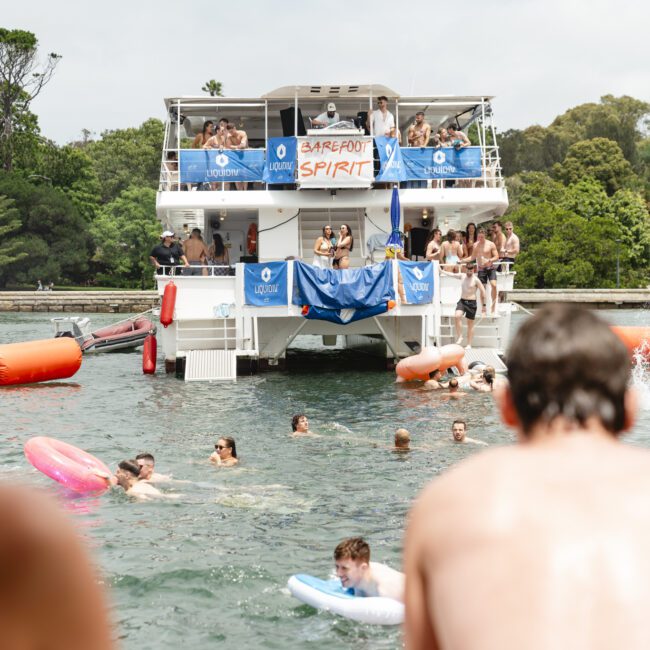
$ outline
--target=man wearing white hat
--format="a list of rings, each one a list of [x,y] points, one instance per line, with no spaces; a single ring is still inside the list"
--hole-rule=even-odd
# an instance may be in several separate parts
[[[312,120],[312,125],[318,127],[327,127],[332,125],[340,121],[339,115],[336,111],[336,107],[334,103],[330,102],[327,106],[327,111],[322,113]]]
[[[170,275],[172,271],[172,267],[178,266],[182,263],[186,267],[190,266],[186,257],[180,245],[174,241],[174,232],[167,230],[161,234],[161,243],[154,247],[150,254],[150,261],[156,268],[158,274]]]

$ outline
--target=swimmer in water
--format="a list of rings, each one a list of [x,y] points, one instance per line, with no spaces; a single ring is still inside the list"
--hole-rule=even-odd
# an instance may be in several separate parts
[[[315,436],[318,434],[315,434],[309,430],[309,422],[307,416],[303,414],[295,414],[292,418],[291,426],[292,428],[292,437],[311,436]]]
[[[401,428],[396,431],[394,438],[394,444],[393,451],[410,451],[410,433],[405,428]]]
[[[452,436],[455,443],[468,443],[488,446],[485,442],[471,438],[466,435],[467,429],[467,424],[465,420],[461,419],[456,419],[452,424]]]
[[[227,467],[236,465],[239,461],[238,460],[235,440],[231,437],[221,437],[215,445],[215,450],[209,458],[209,460],[219,466]]]
[[[448,392],[442,393],[442,397],[446,397],[450,399],[459,399],[463,397],[467,394],[459,389],[459,380],[455,378],[449,379],[448,388]]]
[[[145,481],[149,483],[154,483],[171,482],[172,480],[170,476],[157,473],[154,471],[155,467],[155,460],[153,455],[145,452],[137,455],[135,459],[140,469],[140,473],[138,479],[140,481]]]
[[[496,375],[494,367],[486,366],[478,378],[471,381],[470,386],[475,390],[481,392],[492,392],[495,387],[495,379]]]
[[[404,602],[404,574],[383,564],[370,561],[370,546],[361,538],[347,538],[338,544],[334,552],[335,568],[337,577],[341,580],[341,584],[344,589],[352,589],[355,595],[364,597],[375,596],[381,596]]]
[[[437,369],[429,373],[429,380],[425,381],[421,389],[428,390],[439,390],[447,387],[442,380],[443,376],[440,370]]]
[[[128,495],[146,500],[152,497],[158,497],[163,496],[161,492],[146,481],[139,481],[140,468],[136,460],[124,460],[119,463],[115,476],[118,485],[123,488]]]

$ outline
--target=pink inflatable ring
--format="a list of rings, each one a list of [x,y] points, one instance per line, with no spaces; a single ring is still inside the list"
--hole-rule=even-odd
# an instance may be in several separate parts
[[[109,468],[95,457],[72,445],[53,438],[40,436],[29,439],[24,446],[24,452],[27,459],[34,467],[49,477],[75,492],[87,494],[98,494],[104,492],[109,486],[108,481],[95,474],[95,470],[111,475]]]

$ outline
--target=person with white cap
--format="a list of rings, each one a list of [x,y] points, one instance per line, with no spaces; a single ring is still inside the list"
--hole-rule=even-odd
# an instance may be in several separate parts
[[[186,267],[190,266],[188,261],[180,245],[174,241],[174,233],[169,230],[165,230],[161,236],[162,242],[154,247],[150,254],[150,261],[155,267],[158,274],[170,275],[172,272],[172,267],[178,266],[182,263]]]
[[[327,127],[332,125],[340,121],[339,115],[336,111],[335,103],[331,102],[327,104],[327,111],[322,113],[312,120],[312,125],[316,127]]]

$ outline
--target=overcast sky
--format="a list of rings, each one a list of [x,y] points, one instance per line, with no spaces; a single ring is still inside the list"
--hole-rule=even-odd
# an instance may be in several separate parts
[[[330,83],[381,83],[402,94],[495,94],[494,108],[498,129],[519,128],[536,123],[547,125],[558,114],[579,103],[598,100],[603,94],[628,95],[650,101],[650,5],[647,1],[565,0],[482,0],[405,2],[371,1],[254,0],[227,3],[199,0],[114,0],[108,3],[76,0],[27,0],[6,2],[0,15],[0,27],[34,31],[43,54],[53,51],[63,56],[53,79],[31,107],[38,114],[43,135],[61,144],[80,137],[82,127],[95,132],[138,125],[149,117],[164,118],[163,96],[201,94],[201,86],[209,79],[221,80],[227,96],[258,96],[283,85]]]

